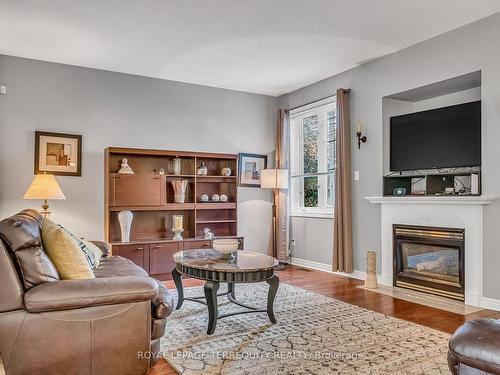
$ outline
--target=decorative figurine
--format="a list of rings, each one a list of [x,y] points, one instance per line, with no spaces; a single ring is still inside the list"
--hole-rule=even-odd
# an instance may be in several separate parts
[[[221,175],[224,176],[231,176],[231,169],[226,167],[221,169]]]
[[[185,201],[186,193],[185,195],[188,182],[187,180],[175,180],[171,182],[174,192],[174,202],[177,203],[184,203]]]
[[[228,200],[228,198],[226,194],[221,194],[220,197],[220,201],[223,202],[227,202]]]
[[[212,197],[212,201],[215,202],[219,202],[220,198],[221,197],[217,194],[213,194]]]
[[[200,166],[197,171],[197,175],[204,176],[206,176],[208,172],[208,170],[205,164],[206,163],[202,161]]]
[[[121,234],[121,242],[128,243],[130,240],[130,234],[133,217],[133,213],[130,211],[120,211],[118,214],[118,218],[120,226]]]
[[[215,235],[214,234],[209,228],[205,228],[204,231],[204,239],[208,240],[212,240],[215,239]]]
[[[121,161],[121,167],[118,172],[120,174],[134,174],[133,170],[132,169],[128,164],[128,159],[124,158]]]
[[[173,173],[176,175],[180,175],[181,173],[181,159],[177,157],[174,159],[173,160]]]
[[[200,201],[203,202],[208,202],[209,200],[209,198],[207,194],[202,194],[200,197]]]
[[[164,175],[165,173],[165,172],[164,168],[160,168],[159,173],[159,175]]]

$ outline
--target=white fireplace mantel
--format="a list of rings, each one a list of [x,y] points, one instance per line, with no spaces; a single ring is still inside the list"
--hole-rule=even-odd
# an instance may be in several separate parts
[[[465,229],[465,303],[474,306],[485,307],[483,301],[483,206],[494,202],[495,196],[482,196],[419,196],[385,197],[379,196],[365,197],[371,204],[381,204],[381,279],[381,283],[385,285],[393,285],[393,224],[428,226]]]
[[[372,196],[370,197],[365,197],[371,204],[448,204],[471,205],[486,205],[492,203],[496,198],[492,196]]]

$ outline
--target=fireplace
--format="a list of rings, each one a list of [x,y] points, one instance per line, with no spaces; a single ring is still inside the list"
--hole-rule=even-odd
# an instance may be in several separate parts
[[[394,270],[393,275],[393,285],[420,291],[464,301],[464,264],[465,234],[463,229],[417,226],[400,225],[396,224],[393,227]]]

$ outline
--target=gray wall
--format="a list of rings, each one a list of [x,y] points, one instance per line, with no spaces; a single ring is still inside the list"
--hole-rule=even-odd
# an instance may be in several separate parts
[[[41,202],[21,200],[33,177],[34,130],[83,134],[83,164],[82,177],[57,177],[68,200],[51,202],[54,220],[66,226],[76,234],[95,239],[103,238],[103,150],[109,146],[117,146],[239,153],[244,152],[267,154],[274,150],[277,100],[271,97],[110,72],[5,56],[0,55],[0,84],[7,86],[7,95],[0,96],[0,216],[5,217],[27,207],[39,207]],[[253,188],[239,188],[239,220],[238,233],[246,237],[246,248],[267,252],[270,234],[271,192]]]
[[[383,97],[475,71],[482,70],[481,96],[483,105],[483,159],[483,194],[500,196],[500,174],[499,170],[500,150],[497,143],[500,138],[500,14],[495,15],[335,76],[281,97],[278,104],[283,108],[290,108],[334,94],[338,87],[351,88],[351,115],[352,123],[359,119],[365,123],[368,142],[359,150],[355,147],[354,132],[352,150],[353,170],[360,170],[360,180],[353,183],[354,237],[355,269],[365,270],[365,252],[370,249],[380,250],[381,243],[380,226],[380,207],[369,203],[362,197],[380,195],[382,191],[383,155],[383,125],[382,102]],[[484,208],[484,296],[500,299],[498,266],[500,262],[500,252],[498,248],[498,231],[500,227],[500,199]],[[315,240],[317,245],[302,250],[312,261],[320,261],[332,250],[327,233],[322,230],[324,241]],[[324,230],[331,230],[331,224],[325,221]]]

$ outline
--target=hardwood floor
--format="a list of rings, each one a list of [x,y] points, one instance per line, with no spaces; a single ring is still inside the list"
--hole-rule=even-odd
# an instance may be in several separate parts
[[[361,281],[331,274],[324,272],[306,269],[294,266],[287,266],[285,270],[277,272],[281,282],[289,284],[368,309],[394,317],[406,320],[452,334],[465,321],[482,317],[488,317],[500,319],[500,312],[484,310],[464,316],[446,311],[433,308],[394,298],[389,296],[356,287],[364,283]],[[173,375],[177,373],[166,361],[162,360],[150,371],[150,375]],[[203,285],[203,281],[188,279],[184,283],[185,287]],[[175,290],[172,280],[165,283],[169,289]]]

